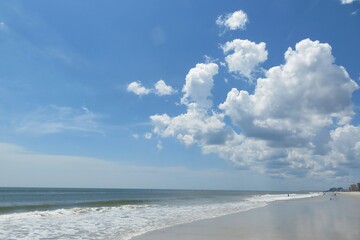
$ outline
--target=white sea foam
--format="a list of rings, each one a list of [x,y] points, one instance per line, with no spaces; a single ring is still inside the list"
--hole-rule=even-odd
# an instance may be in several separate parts
[[[126,205],[115,207],[77,208],[52,210],[53,211],[38,211],[0,215],[0,239],[26,239],[30,240],[41,239],[107,239],[126,240],[149,231],[179,224],[186,223],[202,219],[206,219],[248,210],[264,206],[273,201],[297,199],[318,196],[319,193],[311,194],[273,194],[257,195],[234,202],[220,203],[177,205],[150,204],[144,205]]]
[[[248,199],[249,201],[262,202],[267,203],[275,201],[280,201],[298,199],[309,198],[317,196],[322,195],[322,193],[316,193],[300,194],[296,194],[290,193],[292,194],[272,194],[256,195],[249,198]]]

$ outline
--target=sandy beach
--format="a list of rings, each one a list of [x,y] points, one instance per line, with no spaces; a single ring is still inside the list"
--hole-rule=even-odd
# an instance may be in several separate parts
[[[132,240],[215,240],[223,239],[231,240],[246,239],[256,240],[271,239],[275,240],[302,239],[314,240],[333,239],[355,240],[360,239],[360,193],[339,193],[335,196],[328,192],[326,195],[314,198],[277,202],[272,203],[267,206],[247,211],[212,219],[202,220],[158,230],[133,238]]]

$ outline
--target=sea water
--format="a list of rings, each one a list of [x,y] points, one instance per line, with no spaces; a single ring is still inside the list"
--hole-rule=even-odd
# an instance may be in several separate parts
[[[208,219],[264,206],[272,202],[318,196],[320,193],[299,192],[297,193],[277,192],[231,191],[173,190],[112,189],[65,189],[43,188],[0,188],[0,239],[33,239],[85,239],[128,240],[135,236],[158,229],[179,224],[186,223],[202,219]]]

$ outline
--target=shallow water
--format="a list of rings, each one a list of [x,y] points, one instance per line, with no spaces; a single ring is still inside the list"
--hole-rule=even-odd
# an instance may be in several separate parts
[[[318,193],[293,193],[275,192],[229,191],[171,190],[112,189],[59,189],[19,188],[0,188],[0,239],[114,239],[125,240],[140,234],[157,229],[197,220],[211,218],[264,206],[270,202],[303,198],[319,195]]]

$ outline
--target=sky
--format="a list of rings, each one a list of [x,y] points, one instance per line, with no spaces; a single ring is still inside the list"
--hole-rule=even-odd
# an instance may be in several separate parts
[[[360,1],[354,0],[226,0],[222,1],[188,0],[144,0],[14,1],[0,0],[0,187],[80,187],[270,190],[323,190],[334,186],[347,188],[351,183],[360,182]]]

